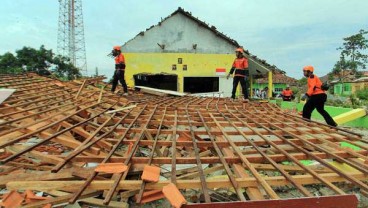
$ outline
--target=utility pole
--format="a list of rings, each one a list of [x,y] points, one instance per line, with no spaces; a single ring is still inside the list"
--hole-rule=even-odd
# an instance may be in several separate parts
[[[69,58],[71,63],[81,71],[82,75],[87,76],[87,71],[86,54],[85,47],[84,30],[83,17],[82,4],[82,0],[59,0],[59,18],[58,27],[57,50],[58,54]]]
[[[344,82],[345,72],[344,74],[345,70],[345,59],[343,54],[341,54],[340,59],[340,71],[342,72],[339,72],[343,75],[340,76],[341,86],[341,94],[339,95],[343,95],[344,89]]]

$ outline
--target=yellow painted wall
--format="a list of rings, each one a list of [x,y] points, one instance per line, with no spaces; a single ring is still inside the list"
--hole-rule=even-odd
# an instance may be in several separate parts
[[[154,74],[159,73],[163,73],[178,74],[178,91],[183,93],[183,77],[211,77],[216,76],[216,68],[225,68],[227,73],[228,73],[235,58],[235,54],[204,54],[182,53],[124,53],[125,58],[127,66],[125,76],[125,78],[129,86],[134,86],[134,82],[133,75],[136,74],[145,72]],[[176,64],[177,70],[172,70],[172,64]],[[178,64],[178,58],[182,58],[182,64]],[[187,71],[183,71],[183,65],[187,65]]]
[[[368,83],[366,82],[355,82],[357,83],[352,83],[352,93],[354,93],[358,90],[362,90],[366,88],[368,88]]]

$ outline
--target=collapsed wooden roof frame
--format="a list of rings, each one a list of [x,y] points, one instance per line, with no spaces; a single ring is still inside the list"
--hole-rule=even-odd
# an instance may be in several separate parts
[[[1,160],[1,164],[9,164],[18,157],[29,158],[36,157],[46,164],[55,174],[70,163],[89,162],[105,163],[109,162],[124,163],[129,169],[138,164],[151,164],[156,165],[171,164],[171,176],[168,181],[160,181],[156,183],[144,183],[140,180],[127,180],[128,171],[100,180],[98,172],[92,171],[84,181],[76,180],[61,181],[13,181],[6,184],[9,190],[64,190],[63,187],[73,187],[74,193],[69,196],[68,201],[72,204],[80,197],[91,193],[90,189],[107,191],[103,202],[108,205],[117,190],[139,190],[138,202],[142,199],[143,190],[160,189],[171,181],[180,189],[201,189],[204,197],[204,206],[212,202],[216,188],[233,188],[240,202],[247,203],[267,199],[282,200],[273,187],[278,186],[291,185],[304,196],[306,201],[298,201],[301,205],[315,195],[304,187],[309,184],[322,184],[334,192],[342,207],[351,207],[358,202],[355,196],[348,195],[333,183],[344,181],[354,184],[364,192],[368,192],[367,178],[368,170],[368,147],[360,142],[368,142],[355,133],[304,120],[298,117],[283,113],[278,107],[265,103],[250,103],[234,102],[224,98],[179,97],[161,97],[146,95],[138,95],[130,96],[126,99],[112,94],[108,91],[103,91],[102,77],[65,83],[36,75],[9,76],[0,75],[0,87],[18,89],[15,93],[0,106],[0,148],[6,148],[14,154]],[[34,149],[51,141],[63,145],[73,150],[66,156],[52,156],[53,160],[39,154]],[[195,164],[198,172],[187,179],[177,179],[177,164]],[[354,173],[343,172],[324,159],[333,159],[357,169]],[[42,141],[22,149],[11,149],[16,144],[32,137],[41,137]],[[215,180],[207,179],[205,175],[222,168],[226,171],[228,179]],[[308,159],[318,161],[327,171],[323,173],[316,169],[303,165],[300,160]],[[342,149],[338,142],[347,142],[358,146],[361,150]],[[281,176],[265,177],[259,170],[273,170],[279,172]],[[150,157],[139,157],[135,155],[142,147],[150,150]],[[191,149],[194,153],[187,157],[181,157],[178,151],[183,148]],[[122,155],[116,152],[121,145],[130,145],[131,149]],[[202,164],[220,164],[204,171]],[[295,166],[281,165],[281,161],[291,161]],[[117,110],[136,103],[137,107],[124,110]],[[217,202],[217,206],[227,206]],[[195,203],[184,206],[196,206]],[[186,139],[177,140],[178,136]],[[233,140],[234,136],[242,139]],[[295,170],[301,174],[294,175]],[[116,110],[109,114],[108,110]],[[244,188],[248,199],[244,196]],[[268,203],[266,200],[260,207]],[[330,195],[325,202],[331,199]]]

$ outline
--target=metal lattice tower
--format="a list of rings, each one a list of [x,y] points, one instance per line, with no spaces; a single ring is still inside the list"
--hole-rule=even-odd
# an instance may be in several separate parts
[[[86,56],[84,34],[83,14],[82,9],[82,0],[59,0],[59,18],[58,29],[57,50],[58,54],[68,57],[73,65],[80,69],[82,75],[87,75],[87,69]]]

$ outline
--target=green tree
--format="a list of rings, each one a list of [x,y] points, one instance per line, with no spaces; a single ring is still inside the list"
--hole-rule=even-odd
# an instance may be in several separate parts
[[[0,57],[0,69],[5,70],[6,73],[10,73],[15,71],[20,72],[24,69],[27,72],[35,72],[44,75],[51,74],[50,69],[58,77],[62,79],[68,79],[68,80],[77,78],[81,76],[80,70],[73,65],[68,58],[59,55],[55,56],[55,55],[52,51],[47,49],[42,45],[39,49],[35,49],[30,47],[23,47],[22,49],[16,50],[16,57],[11,53],[6,53]]]
[[[81,77],[81,75],[80,70],[73,65],[70,61],[69,58],[58,55],[59,56],[54,57],[53,62],[54,66],[55,64],[55,69],[53,70],[57,77],[62,78],[69,80],[75,79]]]
[[[332,73],[337,76],[338,76],[339,80],[345,79],[344,78],[345,75],[346,77],[346,70],[348,69],[352,70],[353,73],[358,73],[352,69],[357,65],[353,63],[354,62],[350,60],[346,60],[344,55],[341,55],[340,58],[340,60],[336,62],[332,70]]]
[[[2,73],[20,73],[22,70],[21,65],[19,64],[17,59],[12,53],[8,52],[3,55],[0,55],[0,69]]]
[[[328,72],[328,80],[331,81],[334,79],[334,73],[330,72],[329,74]]]
[[[6,53],[5,54],[0,56],[0,66],[1,68],[16,67],[18,66],[17,59],[12,53],[8,52]]]
[[[24,47],[21,49],[16,51],[17,57],[19,63],[25,66],[27,71],[30,72],[38,72],[42,70],[47,70],[50,66],[52,63],[53,59],[53,55],[52,50],[48,50],[42,45],[39,50],[29,47]]]
[[[346,70],[350,70],[355,76],[357,78],[361,76],[361,73],[357,70],[361,69],[365,69],[368,61],[368,55],[364,53],[368,47],[368,41],[365,36],[368,32],[360,29],[359,33],[353,35],[345,38],[343,38],[344,42],[342,47],[337,48],[337,50],[341,50],[340,56],[340,60],[336,62],[332,70],[332,74],[336,75],[343,86],[344,80],[345,76],[350,75],[346,73]],[[343,88],[342,86],[342,92]]]
[[[368,47],[368,41],[365,36],[366,35],[368,34],[368,31],[360,30],[357,34],[347,37],[342,40],[344,40],[343,47],[338,48],[338,50],[341,50],[341,56],[347,58],[346,64],[347,63],[349,64],[349,68],[355,73],[360,69],[365,69],[368,62],[368,55],[364,53]]]

